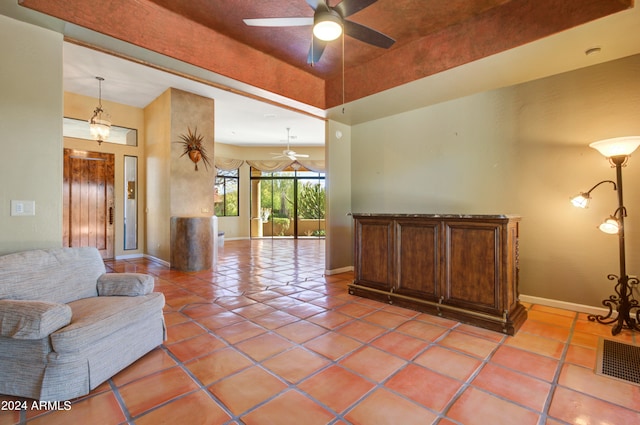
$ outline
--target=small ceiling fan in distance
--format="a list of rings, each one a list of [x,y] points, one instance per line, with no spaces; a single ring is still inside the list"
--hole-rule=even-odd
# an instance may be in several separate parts
[[[287,128],[287,145],[286,149],[281,152],[283,153],[271,153],[274,155],[273,159],[277,159],[288,158],[294,161],[299,158],[307,158],[310,156],[306,154],[299,154],[294,151],[290,149],[290,128]]]
[[[376,2],[378,0],[344,0],[332,7],[328,5],[326,0],[306,0],[307,4],[314,10],[314,17],[281,17],[246,19],[242,20],[247,26],[272,27],[312,26],[314,34],[306,63],[313,64],[319,61],[328,42],[339,37],[343,30],[346,35],[377,47],[388,48],[394,44],[395,40],[384,34],[361,24],[344,19]],[[322,35],[322,27],[328,28],[330,35]]]

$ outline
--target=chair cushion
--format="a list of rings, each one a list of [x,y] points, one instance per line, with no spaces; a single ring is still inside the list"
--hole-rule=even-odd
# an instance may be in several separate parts
[[[54,351],[60,353],[80,352],[97,341],[104,338],[151,315],[161,315],[164,304],[164,297],[162,293],[155,292],[144,296],[130,297],[115,296],[113,297],[105,296],[82,299],[69,303],[72,311],[72,319],[69,325],[51,334],[51,342]]]
[[[106,273],[98,278],[97,287],[99,296],[136,296],[149,294],[154,290],[154,279],[151,275],[136,273]]]
[[[0,300],[0,336],[18,339],[40,339],[69,324],[72,316],[71,308],[66,304],[38,301],[12,300]]]

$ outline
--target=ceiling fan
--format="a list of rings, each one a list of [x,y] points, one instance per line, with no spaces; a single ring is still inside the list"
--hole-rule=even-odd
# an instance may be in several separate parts
[[[290,149],[290,128],[287,128],[287,145],[286,149],[281,152],[283,153],[271,153],[276,156],[272,157],[275,159],[288,158],[295,161],[298,158],[307,158],[310,156],[306,154],[299,154],[294,151]]]
[[[328,41],[334,40],[339,37],[344,29],[345,34],[364,42],[382,48],[389,48],[394,44],[395,40],[380,32],[355,22],[344,19],[374,3],[378,0],[344,0],[333,7],[329,6],[326,0],[306,0],[307,4],[315,11],[313,17],[283,17],[244,19],[244,23],[249,26],[268,27],[284,27],[313,25],[313,31],[314,35],[307,59],[307,63],[312,64],[318,62],[323,53]]]

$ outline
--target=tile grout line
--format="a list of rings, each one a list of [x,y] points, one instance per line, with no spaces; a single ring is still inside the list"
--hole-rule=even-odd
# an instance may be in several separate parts
[[[117,387],[113,381],[113,378],[110,378],[108,381],[110,387],[120,407],[123,412],[125,417],[125,421],[128,423],[132,423],[133,419]]]
[[[411,365],[415,365],[414,360],[431,347],[437,345],[436,341],[442,339],[454,329],[452,328],[444,328],[445,330],[441,336],[432,341],[424,348],[417,353],[410,359],[403,358],[374,346],[370,345],[370,343],[396,330],[401,324],[391,329],[387,329],[387,331],[368,341],[365,345],[375,349],[378,349],[390,355],[398,358],[406,362],[405,364],[383,379],[376,382],[365,376],[362,377],[375,383],[374,387],[353,403],[344,412],[345,416],[352,411],[364,400],[371,394],[376,391],[382,389],[391,393],[411,403],[434,413],[437,421],[439,419],[438,412],[414,400],[407,396],[392,389],[387,388],[385,384],[389,382],[392,378]],[[403,324],[416,319],[417,315],[402,323]],[[362,375],[355,371],[351,371],[359,376]]]
[[[559,385],[559,379],[567,358],[568,352],[571,346],[571,340],[576,330],[576,324],[579,318],[578,315],[574,315],[568,338],[564,343],[561,356],[558,362],[557,368],[553,376],[552,383],[542,378],[535,378],[550,384],[550,390],[547,392],[546,399],[541,413],[529,407],[520,404],[511,400],[481,389],[482,391],[504,400],[508,401],[518,406],[521,406],[531,411],[535,411],[539,415],[539,425],[544,424],[546,420],[549,420],[548,412],[556,389]],[[482,370],[483,370],[493,357],[499,348],[506,345],[507,337],[504,337],[496,346],[492,351],[482,362],[470,376],[465,380],[463,385],[452,398],[446,408],[440,412],[434,421],[436,423],[442,421],[446,414],[454,403],[466,389],[472,386],[472,382]],[[384,382],[386,382],[410,364],[415,364],[414,361],[417,357],[428,350],[432,347],[438,344],[434,341],[432,341],[418,353],[413,356],[411,360],[407,360],[401,357],[406,363],[403,367],[395,371],[384,379],[376,383],[376,385],[362,396],[350,406],[344,410],[344,413],[330,421],[329,423],[335,423],[341,420],[347,422],[343,417],[357,406],[375,390],[380,387],[384,387]],[[370,381],[375,382],[374,380],[366,378],[366,376],[360,374],[338,363],[359,350],[366,346],[373,347],[369,343],[393,331],[397,331],[398,325],[393,328],[385,328],[385,332],[373,338],[369,341],[363,342],[347,335],[341,335],[357,341],[361,344],[361,346],[347,353],[335,360],[329,359],[330,363],[324,367],[317,370],[313,373],[304,377],[300,382],[303,382],[318,373],[320,373],[333,365],[344,368],[354,373],[358,376],[365,378]],[[257,366],[281,380],[283,380],[279,375],[267,369],[261,363],[267,359],[256,361],[250,356],[235,346],[237,345],[228,343],[222,338],[221,338],[227,346],[232,347],[237,350],[245,356],[251,359],[252,365],[248,367]],[[289,390],[289,388],[296,388],[297,384],[291,384],[287,381],[283,381],[288,385],[287,389],[280,392],[261,403],[254,406],[249,410],[237,416],[237,418],[264,405],[266,403],[284,392]],[[305,347],[303,343],[299,343],[292,341],[294,345],[288,349],[268,357],[271,358],[296,347],[300,347],[306,350],[325,358],[327,357],[323,355]],[[158,276],[177,288],[188,290],[189,285],[185,284],[175,283],[171,281],[169,276],[163,275],[164,277]],[[355,321],[363,319],[359,317],[350,316],[351,320],[344,324],[334,328],[325,328],[329,332],[337,332],[335,331]],[[436,341],[440,340],[453,331],[458,325],[451,328],[446,328],[446,331]],[[325,408],[325,405],[301,390],[297,390],[312,400]],[[269,329],[265,328],[267,333],[271,333],[283,337],[287,340],[290,341],[289,339],[277,333],[277,329]],[[411,399],[404,396],[402,397],[424,408],[433,411],[426,406],[414,401]],[[213,281],[198,277],[202,282],[217,286]],[[187,317],[190,321],[195,322],[202,328],[203,326],[198,319]],[[328,311],[332,311],[336,309],[336,307],[322,307]],[[296,316],[297,318],[296,322],[303,321],[309,321],[304,318]],[[206,328],[205,330],[212,335],[216,336],[215,332]],[[392,356],[399,357],[394,354],[383,349],[381,350]],[[245,318],[244,319],[254,324],[252,318]],[[183,312],[181,310],[189,306],[182,306],[177,312]],[[332,296],[335,294],[329,293],[325,293],[324,296]],[[406,323],[410,320],[415,320],[415,317],[413,317],[402,323]],[[264,301],[254,300],[260,303],[267,305]],[[265,289],[261,289],[257,292],[264,290],[269,290],[272,285]],[[217,401],[218,405],[226,407],[221,402]],[[506,369],[518,371],[508,366]],[[177,364],[184,366],[182,362],[177,361]],[[205,304],[215,304],[215,300],[213,302],[209,302]],[[298,300],[306,303],[310,302],[306,300]],[[380,311],[384,307],[380,307],[375,311]],[[147,411],[143,412],[144,415],[155,408]],[[555,419],[552,419],[561,423],[565,422]],[[280,294],[284,297],[290,294]],[[168,348],[163,345],[164,350],[168,350]],[[406,334],[407,335],[416,338],[414,335]],[[447,419],[453,422],[459,423],[448,418]],[[524,374],[528,376],[528,374],[524,372],[519,372]],[[332,408],[326,410],[333,412]],[[314,337],[309,340],[310,341],[318,337]],[[236,416],[232,414],[232,418],[236,418]],[[635,341],[636,336],[632,335]],[[223,289],[228,289],[225,287],[220,287]],[[206,387],[202,386],[207,392]],[[299,285],[304,282],[298,282]],[[253,337],[246,339],[249,340],[253,338]],[[225,311],[233,311],[227,309]],[[174,401],[177,399],[173,399],[170,401]],[[229,420],[233,423],[233,419]],[[193,293],[195,292],[191,291],[189,292]],[[378,324],[372,323],[374,325]],[[225,379],[225,377],[220,379]],[[524,350],[529,351],[525,349]]]
[[[337,366],[343,368],[354,374],[375,384],[373,388],[365,393],[351,405],[346,408],[343,413],[336,412],[332,409],[308,393],[298,388],[299,384],[289,384],[287,381],[288,389],[294,389],[310,398],[334,414],[336,420],[345,420],[343,416],[353,409],[363,400],[375,390],[381,388],[385,388],[384,384],[399,372],[411,364],[415,364],[413,360],[403,358],[391,353],[389,354],[406,362],[404,366],[394,372],[380,382],[376,382],[365,376],[342,365],[339,362],[366,346],[378,349],[370,343],[388,334],[398,330],[401,325],[414,320],[432,326],[441,327],[444,331],[442,335],[430,343],[411,358],[415,359],[431,347],[437,345],[436,341],[443,339],[461,324],[457,323],[452,327],[446,327],[436,324],[428,322],[424,322],[418,319],[419,314],[417,311],[416,314],[411,316],[403,316],[407,319],[395,327],[384,327],[385,331],[371,340],[372,341],[362,342],[347,335],[343,335],[348,338],[356,341],[362,345],[356,349],[345,354],[334,360],[312,350],[311,351],[329,360],[328,364],[303,378],[300,382],[307,380],[323,372],[332,366]],[[359,317],[350,316],[351,320],[335,328],[325,328],[329,332],[333,332],[353,322],[380,311],[385,311],[386,303],[379,303],[382,305],[376,308],[371,312]],[[311,350],[303,345],[326,334],[326,332],[303,343],[298,343],[285,337],[288,340],[295,344],[288,349],[269,357],[271,358],[291,350],[297,346],[305,350]],[[400,393],[387,389],[400,397],[429,410],[437,414],[437,413],[427,407],[422,405]],[[256,405],[249,411],[243,413],[243,415],[260,407],[269,401],[285,392],[285,390]],[[259,366],[267,372],[273,375],[273,373],[262,365],[263,361],[269,358],[258,361],[251,359],[255,366]],[[234,345],[258,337],[256,336],[247,339],[234,344],[229,345],[246,355],[243,351]],[[221,379],[225,379],[231,376],[238,374],[247,369],[246,368]],[[267,333],[277,334],[279,336],[276,329],[271,330],[267,329]],[[339,307],[356,302],[358,300],[353,300],[339,306]],[[400,332],[402,334],[414,338],[421,339],[414,336]],[[298,318],[298,321],[308,321],[303,318]],[[326,310],[329,311],[334,311],[337,307]]]
[[[438,422],[445,419],[454,421],[448,417],[448,413],[453,406],[467,389],[472,386],[472,382],[480,373],[485,367],[498,349],[503,345],[506,340],[507,336],[503,335],[502,339],[498,343],[488,356],[486,356],[472,374],[469,375],[458,390],[452,397],[442,410],[439,412],[438,418]],[[458,325],[454,326],[451,331],[460,326],[459,322]],[[438,340],[444,339],[443,337]]]
[[[224,423],[233,423],[234,420],[239,420],[239,418],[228,409],[226,405],[208,390],[207,386],[202,383],[186,366],[183,362],[176,357],[163,343],[161,347],[164,352],[176,362],[176,365],[192,379],[197,384],[199,388],[192,391],[189,391],[169,400],[141,413],[135,418],[139,418],[172,402],[198,392],[203,391],[220,407],[232,418]]]
[[[226,405],[207,389],[187,368],[186,372],[201,385],[201,386],[207,393],[230,413],[232,420],[242,421],[240,418],[263,406],[274,399],[290,390],[295,390],[309,398],[333,414],[333,410],[309,394],[297,388],[299,383],[290,383],[285,381],[266,367],[262,365],[263,361],[298,347],[308,351],[315,352],[303,346],[302,344],[284,337],[277,333],[275,329],[271,330],[254,322],[250,319],[244,318],[245,320],[255,324],[266,330],[265,334],[274,334],[284,338],[293,343],[293,346],[281,352],[268,357],[260,361],[254,359],[236,346],[238,344],[256,338],[261,335],[253,336],[234,343],[227,341],[223,338],[216,336],[214,332],[206,328],[207,333],[223,340],[227,346],[226,348],[231,348],[248,359],[252,364],[219,379],[210,384],[211,385],[237,375],[253,367],[259,367],[263,370],[284,383],[287,387],[283,390],[274,394],[251,408],[237,415],[233,414]],[[315,353],[329,360],[328,364],[302,379],[301,382],[329,368],[335,361],[319,353]],[[178,359],[163,345],[170,355],[180,365],[186,367],[186,365]],[[305,343],[326,334],[326,332],[305,342]],[[190,359],[190,361],[207,355],[212,353],[208,353],[201,356]],[[296,322],[305,320],[299,318]],[[224,308],[231,313],[232,310]],[[325,327],[330,333],[331,329]],[[198,323],[199,326],[205,326]],[[188,318],[193,321],[194,319]]]
[[[262,364],[264,361],[291,350],[295,348],[300,348],[313,353],[328,360],[327,364],[306,376],[296,383],[283,382],[287,385],[287,388],[273,395],[267,399],[241,414],[243,416],[257,409],[272,400],[288,391],[293,390],[305,396],[323,408],[335,417],[331,422],[343,421],[349,423],[344,417],[350,411],[380,386],[380,383],[374,382],[371,379],[343,366],[339,362],[366,346],[372,341],[363,342],[349,336],[342,335],[361,344],[357,349],[348,352],[334,360],[303,345],[328,333],[333,332],[361,318],[350,316],[350,320],[343,324],[332,329],[321,325],[315,324],[326,329],[326,332],[301,343],[291,340],[277,333],[277,329],[267,330],[270,333],[283,337],[294,344],[293,346],[283,351],[268,357],[260,361],[256,361],[247,355],[254,362],[254,366],[258,366],[266,372],[280,380],[281,378]],[[300,384],[318,375],[334,366],[342,368],[362,378],[375,384],[374,386],[341,412],[336,411],[309,393],[299,388]],[[373,339],[377,339],[395,330],[397,327],[391,328],[384,328],[387,330]],[[249,340],[256,337],[252,337],[231,345],[235,349],[245,354],[241,349],[234,346],[237,344]],[[408,360],[406,365],[386,378],[385,382],[399,371],[405,368],[410,362]],[[363,317],[384,309],[381,306],[370,313],[364,315]],[[298,318],[297,322],[303,321],[314,324],[304,318]],[[342,306],[355,302],[355,300],[339,305]],[[325,309],[328,311],[333,311],[337,308],[335,307]],[[239,371],[222,379],[227,378],[241,372]],[[302,302],[309,303],[308,301],[299,300]],[[414,403],[414,401],[406,399]]]
[[[370,391],[366,393],[361,397],[351,406],[344,410],[345,414],[354,408],[365,398],[373,391],[377,388],[384,387],[384,382],[386,382],[410,364],[414,364],[412,359],[406,359],[399,357],[403,360],[407,362],[404,366],[393,373],[387,377],[381,382],[376,384]],[[365,346],[374,347],[370,345],[371,341],[364,342],[357,340],[355,340],[362,344],[362,346],[355,350],[349,352],[339,358],[335,360],[329,359],[330,363],[324,367],[319,369],[313,373],[305,377],[302,381],[306,380],[318,374],[327,369],[333,365],[340,367],[345,367],[338,363],[338,362]],[[329,332],[333,332],[345,326],[354,321],[363,319],[365,317],[380,311],[384,311],[386,304],[384,303],[380,303],[380,307],[376,307],[373,311],[363,316],[357,317],[350,316],[349,322],[335,328],[325,328]],[[380,338],[385,335],[397,330],[400,325],[408,322],[412,320],[417,320],[418,313],[416,311],[416,314],[408,318],[399,325],[392,328],[388,327],[385,327],[385,332],[375,337],[372,341],[376,340]],[[452,332],[452,330],[459,326],[459,324],[457,324],[451,328],[447,327],[442,328],[446,331],[436,340],[440,340],[445,337]],[[295,388],[299,391],[303,393],[324,407],[328,407],[321,403],[309,394],[300,390],[296,388],[298,384],[292,384],[286,383],[291,387]],[[432,346],[437,345],[433,340],[432,342],[420,351],[420,352],[413,356],[413,360],[422,353]],[[254,406],[255,409],[282,393],[278,393],[269,399],[258,405]],[[310,350],[302,344],[292,341],[295,345],[294,346],[299,346],[306,350]],[[261,365],[261,362],[257,362],[252,359],[251,360],[254,364],[259,366],[264,369],[264,366]],[[308,321],[307,318],[301,318],[299,316],[297,321]],[[336,306],[331,308],[327,308],[327,311],[336,311]],[[265,329],[269,332],[277,334],[277,330],[273,330]],[[341,306],[355,302],[358,300],[354,300],[341,305]],[[235,344],[230,344],[234,349],[239,350],[239,349],[235,347]],[[425,322],[430,325],[441,326],[436,324]],[[343,419],[341,414],[336,420]],[[181,311],[188,306],[184,306],[178,311]],[[262,301],[254,300],[263,304],[265,303]],[[307,303],[310,301],[300,300],[298,300]],[[351,339],[354,339],[347,335],[343,335]],[[406,399],[405,395],[399,394],[401,396]],[[362,376],[360,374],[354,371],[358,376]],[[412,400],[407,399],[413,403],[417,403]],[[198,322],[197,320],[189,317],[192,320]],[[412,335],[407,335],[414,338],[416,337]],[[212,332],[207,329],[208,333],[213,333]],[[364,376],[369,382],[371,380]],[[247,320],[253,322],[252,320],[245,318]],[[319,353],[321,356],[327,358],[323,355]],[[395,356],[394,354],[390,353],[388,354]],[[273,372],[267,370],[270,374]],[[333,410],[329,408],[329,410],[333,412]],[[375,322],[371,324],[376,325]],[[244,412],[243,415],[247,413],[248,412]],[[308,341],[314,340],[313,338]],[[215,284],[211,282],[207,283]],[[302,287],[301,290],[305,290]],[[287,296],[282,294],[281,296]],[[214,304],[212,303],[206,303],[209,304]],[[198,323],[201,327],[203,326]],[[233,311],[228,309],[227,309],[229,311]],[[352,369],[347,369],[350,371]],[[321,335],[317,337],[316,338],[320,337]],[[236,372],[240,373],[241,371]],[[243,354],[242,350],[240,350]],[[481,369],[480,367],[478,371]]]
[[[556,372],[551,383],[551,386],[547,394],[547,398],[540,416],[539,425],[545,425],[549,418],[549,410],[558,385],[558,382],[566,361],[566,357],[571,344],[572,337],[575,331],[575,327],[578,321],[579,314],[575,312],[572,322],[571,328],[561,355],[558,364]],[[558,419],[552,418],[556,420]]]

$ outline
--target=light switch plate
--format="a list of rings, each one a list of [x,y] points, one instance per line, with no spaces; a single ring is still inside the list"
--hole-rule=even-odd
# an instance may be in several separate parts
[[[11,200],[11,216],[35,216],[35,201],[29,200]]]

